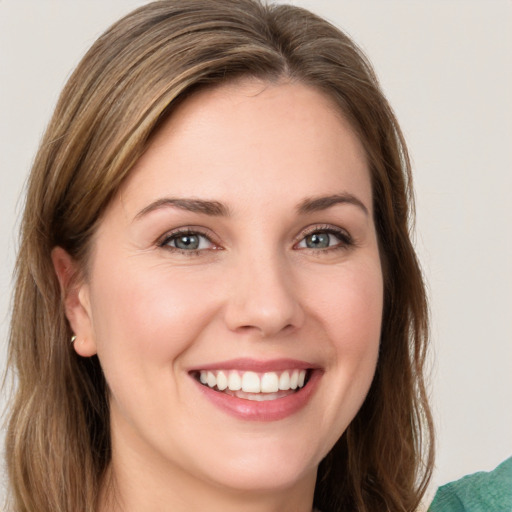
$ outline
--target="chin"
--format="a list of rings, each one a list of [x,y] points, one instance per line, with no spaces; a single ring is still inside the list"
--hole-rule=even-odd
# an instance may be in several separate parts
[[[285,491],[301,484],[304,480],[316,479],[316,467],[308,468],[303,468],[300,472],[297,467],[292,466],[293,462],[283,461],[283,465],[269,465],[265,467],[260,466],[233,470],[232,466],[224,471],[219,467],[219,471],[212,475],[212,480],[222,487],[229,488],[236,492],[270,493]]]
[[[271,442],[267,439],[259,439],[254,443],[244,443],[246,448],[242,450],[237,442],[231,449],[224,449],[220,459],[214,456],[210,460],[208,466],[203,469],[208,471],[210,480],[215,482],[220,486],[243,492],[277,492],[292,488],[305,481],[316,481],[317,466],[325,454],[315,456],[314,443],[305,441],[298,443],[292,443],[283,439],[278,442]]]

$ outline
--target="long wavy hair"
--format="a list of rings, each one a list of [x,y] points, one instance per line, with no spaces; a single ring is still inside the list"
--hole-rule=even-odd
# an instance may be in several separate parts
[[[90,242],[105,209],[147,146],[148,140],[179,103],[199,89],[249,76],[274,82],[284,79],[316,88],[333,100],[359,137],[365,149],[371,173],[375,221],[383,265],[385,297],[379,360],[371,389],[357,416],[319,466],[314,503],[321,511],[411,511],[417,508],[429,480],[433,464],[433,427],[423,378],[428,338],[428,312],[422,276],[410,238],[413,205],[410,164],[404,138],[366,57],[343,32],[306,10],[288,5],[266,5],[257,0],[162,0],[143,6],[116,23],[94,43],[66,84],[43,139],[29,179],[18,254],[9,350],[9,367],[14,377],[16,390],[10,406],[6,450],[12,509],[17,512],[94,512],[111,456],[108,392],[98,357],[80,358],[69,343],[71,333],[51,258],[52,247],[61,246],[86,269]]]

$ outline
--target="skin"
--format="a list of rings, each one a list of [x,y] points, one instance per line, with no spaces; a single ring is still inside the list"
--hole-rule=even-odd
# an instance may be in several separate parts
[[[149,147],[109,207],[95,235],[87,279],[74,284],[68,277],[79,268],[64,250],[57,248],[52,252],[56,271],[66,294],[66,312],[76,337],[75,350],[83,357],[98,353],[110,390],[113,455],[110,473],[115,500],[105,486],[100,509],[132,511],[311,511],[317,466],[346,428],[363,402],[375,372],[381,326],[383,286],[381,266],[373,215],[370,176],[363,148],[349,125],[325,96],[308,86],[286,82],[271,84],[247,80],[199,92],[182,104],[154,136]],[[307,405],[295,413],[277,421],[247,421],[226,413],[205,398],[189,369],[241,357],[267,361],[279,358],[294,358],[318,367],[320,379]],[[143,212],[161,198],[189,198],[221,202],[230,215],[214,215],[166,205]],[[174,240],[161,244],[178,227],[205,233],[198,251],[177,251]],[[311,199],[335,194],[349,196],[351,200],[299,212],[298,206]],[[326,248],[307,247],[312,232],[329,237]]]

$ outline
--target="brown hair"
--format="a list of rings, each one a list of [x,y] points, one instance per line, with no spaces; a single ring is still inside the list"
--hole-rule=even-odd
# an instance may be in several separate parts
[[[326,21],[300,8],[283,5],[264,5],[257,0],[160,0],[138,9],[111,27],[89,50],[69,80],[61,96],[34,163],[29,182],[16,271],[16,285],[10,337],[10,364],[18,381],[11,412],[5,444],[14,510],[37,512],[95,511],[100,487],[110,460],[109,411],[104,378],[97,357],[79,358],[69,343],[71,332],[64,313],[59,285],[51,263],[51,248],[61,246],[86,268],[88,245],[107,205],[147,146],[148,140],[177,103],[199,88],[248,76],[274,81],[283,78],[313,86],[334,100],[360,137],[367,153],[372,179],[375,219],[384,268],[385,298],[380,353],[375,377],[365,402],[350,426],[320,465],[314,500],[316,508],[327,511],[411,511],[417,507],[429,480],[433,465],[432,424],[423,378],[428,335],[427,307],[422,277],[409,236],[412,201],[410,165],[402,133],[367,60],[349,38]]]

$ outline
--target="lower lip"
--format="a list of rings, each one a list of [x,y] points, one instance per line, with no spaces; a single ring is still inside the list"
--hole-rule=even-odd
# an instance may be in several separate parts
[[[287,396],[273,400],[263,401],[254,401],[233,396],[214,390],[194,380],[205,397],[218,407],[229,414],[243,420],[252,421],[277,421],[288,417],[296,413],[307,405],[314,393],[321,377],[321,372],[316,370],[312,373],[306,385],[299,390]]]

